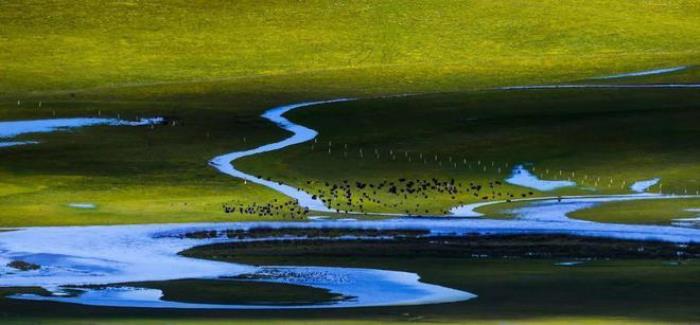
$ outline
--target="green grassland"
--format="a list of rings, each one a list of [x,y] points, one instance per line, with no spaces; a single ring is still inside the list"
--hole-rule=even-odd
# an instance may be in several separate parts
[[[257,117],[265,108],[294,101],[345,96],[369,96],[400,93],[461,91],[507,85],[565,82],[614,73],[698,63],[698,4],[692,1],[585,1],[425,2],[399,1],[338,3],[329,1],[284,2],[177,2],[6,1],[0,4],[0,114],[2,120],[62,116],[120,115],[126,117],[161,115],[180,117],[185,125],[169,128],[89,128],[68,132],[24,137],[43,141],[38,145],[1,149],[0,174],[1,226],[238,220],[249,220],[250,216],[225,215],[220,206],[226,202],[268,202],[282,197],[271,191],[220,175],[205,165],[208,159],[220,153],[250,147],[281,138],[285,134]],[[304,146],[240,162],[247,170],[298,184],[308,180],[339,180],[350,176],[368,181],[409,174],[422,177],[484,181],[505,177],[506,165],[528,160],[540,167],[608,177],[613,175],[629,181],[662,172],[668,189],[680,189],[693,171],[691,138],[693,125],[638,149],[623,144],[626,156],[612,158],[613,144],[599,158],[591,148],[565,150],[574,140],[542,138],[561,135],[552,127],[519,140],[517,133],[541,129],[543,123],[560,123],[562,119],[586,116],[578,129],[606,120],[617,128],[617,119],[603,115],[621,100],[611,92],[604,95],[601,113],[581,112],[599,102],[575,91],[577,116],[539,116],[538,101],[563,110],[571,92],[545,93],[529,100],[529,93],[487,93],[450,94],[409,99],[363,101],[293,113],[292,118],[321,130],[321,140],[359,146],[422,152],[437,151],[442,158],[451,156],[503,163],[500,175],[494,167],[483,173],[434,166],[341,158],[339,150],[327,157]],[[636,104],[623,109],[651,110],[638,119],[654,120],[664,107],[672,106],[679,122],[690,124],[693,92],[643,93]],[[435,195],[420,207],[440,214],[449,206],[475,198]],[[697,69],[665,76],[632,78],[632,82],[694,81]],[[654,162],[631,156],[680,139],[686,142],[653,155]],[[508,112],[524,99],[529,109],[510,124],[533,123],[508,130]],[[387,196],[391,206],[367,206],[378,211],[405,210]],[[66,206],[73,202],[94,202],[98,208],[81,210]],[[375,131],[355,137],[345,124]],[[479,110],[482,120],[467,121],[471,108]],[[600,142],[620,135],[613,132],[596,139]],[[478,121],[490,122],[465,130]],[[388,129],[381,121],[395,121]],[[672,128],[674,121],[657,128]],[[503,191],[523,191],[503,186]],[[571,158],[586,152],[582,160]],[[613,192],[604,186],[598,191]]]

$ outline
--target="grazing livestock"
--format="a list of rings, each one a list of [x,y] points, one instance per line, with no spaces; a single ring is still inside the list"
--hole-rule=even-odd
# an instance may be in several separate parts
[[[386,211],[401,211],[408,215],[419,216],[429,214],[431,210],[417,202],[421,200],[451,200],[455,205],[462,204],[464,196],[469,195],[478,200],[502,199],[510,202],[517,194],[502,190],[503,182],[496,180],[487,182],[483,184],[472,182],[458,182],[453,178],[448,179],[400,177],[394,180],[386,179],[381,181],[371,182],[354,179],[344,179],[337,181],[327,181],[307,180],[302,182],[312,187],[305,189],[310,192],[312,200],[320,200],[328,207],[340,213],[352,212],[365,214],[373,212]],[[281,205],[259,205],[239,206],[234,212],[264,216],[279,216],[295,219],[304,217],[309,211],[300,207],[293,201],[288,201]],[[531,191],[518,194],[522,198],[535,195]],[[436,211],[433,213],[448,213],[444,211]]]

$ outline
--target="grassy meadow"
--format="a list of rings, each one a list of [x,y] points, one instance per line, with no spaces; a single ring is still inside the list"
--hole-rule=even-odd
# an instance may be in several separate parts
[[[202,94],[222,83],[235,83],[262,93],[270,86],[283,86],[282,91],[321,90],[332,96],[350,92],[385,92],[458,90],[493,85],[571,80],[595,75],[672,65],[695,64],[698,56],[695,38],[700,28],[695,22],[700,14],[700,5],[693,1],[553,1],[444,1],[417,2],[404,0],[339,2],[314,0],[297,2],[277,1],[158,1],[146,3],[135,1],[13,1],[0,4],[0,63],[0,88],[5,95],[29,95],[46,91],[63,93],[78,90],[111,93],[125,87],[133,89],[145,85],[161,85],[166,91],[173,84],[172,94]],[[224,87],[217,89],[232,93],[246,90]]]

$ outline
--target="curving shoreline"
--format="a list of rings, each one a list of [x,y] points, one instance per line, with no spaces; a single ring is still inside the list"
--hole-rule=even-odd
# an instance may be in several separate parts
[[[358,268],[291,266],[282,267],[249,265],[189,258],[177,254],[187,249],[207,244],[235,242],[240,240],[222,238],[194,239],[171,235],[184,234],[202,229],[224,229],[248,226],[241,223],[224,224],[187,224],[71,227],[35,227],[0,233],[0,287],[41,287],[51,292],[51,297],[32,294],[17,294],[9,297],[14,299],[61,302],[100,306],[153,308],[218,309],[286,309],[364,307],[426,304],[462,301],[474,298],[474,294],[422,282],[416,273]],[[108,285],[112,284],[183,279],[206,279],[242,276],[242,275],[265,276],[262,281],[307,286],[328,290],[348,298],[315,304],[291,305],[239,304],[212,304],[186,303],[161,300],[161,290]],[[4,265],[13,260],[18,260],[42,266],[40,269],[20,272]],[[84,285],[99,285],[105,287],[95,288]]]

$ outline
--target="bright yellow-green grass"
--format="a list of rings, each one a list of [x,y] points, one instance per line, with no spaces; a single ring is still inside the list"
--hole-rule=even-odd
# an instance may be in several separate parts
[[[139,186],[135,184],[119,185],[107,188],[108,179],[95,178],[90,181],[102,183],[95,187],[85,187],[85,178],[67,178],[51,177],[46,179],[36,178],[22,178],[23,181],[48,184],[45,188],[28,187],[15,187],[24,192],[20,193],[0,195],[0,204],[3,208],[0,212],[0,226],[71,225],[145,223],[192,222],[203,221],[238,221],[262,219],[256,215],[231,215],[223,213],[222,204],[236,198],[236,202],[255,203],[269,202],[274,194],[269,190],[248,186],[232,186],[228,188],[214,184],[186,186],[148,185]],[[70,207],[74,204],[94,204],[94,208]],[[5,182],[0,185],[5,187]]]
[[[521,0],[493,1],[271,1],[19,1],[11,0],[0,3],[0,89],[7,94],[20,94],[34,91],[100,88],[108,93],[111,87],[202,81],[226,81],[263,92],[270,84],[282,83],[283,89],[299,91],[309,87],[339,94],[348,92],[464,89],[488,85],[575,79],[592,75],[664,66],[697,63],[700,5],[695,1],[636,1],[556,0],[534,1]],[[173,92],[199,93],[201,86],[190,84]]]
[[[0,120],[60,116],[94,116],[98,111],[132,117],[149,114],[198,116],[194,112],[210,112],[196,125],[174,130],[82,130],[65,134],[41,135],[42,145],[0,150],[0,226],[223,220],[244,220],[249,217],[223,215],[220,205],[226,201],[257,202],[283,198],[278,194],[216,174],[205,162],[214,155],[279,139],[284,133],[256,118],[266,107],[295,101],[343,96],[468,90],[495,86],[575,81],[593,76],[678,65],[693,65],[700,62],[700,43],[695,41],[700,32],[700,4],[694,1],[355,1],[148,1],[0,1]],[[96,203],[96,210],[68,208],[70,202]],[[152,148],[142,146],[151,137],[162,140]],[[112,146],[116,143],[120,150],[102,150],[99,145]],[[205,137],[205,128],[212,129],[212,138]],[[682,81],[694,81],[692,72]],[[127,148],[135,140],[140,146]]]

